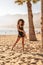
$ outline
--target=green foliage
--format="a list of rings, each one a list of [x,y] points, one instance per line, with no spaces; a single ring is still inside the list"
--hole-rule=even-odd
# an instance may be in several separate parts
[[[32,0],[33,3],[36,3],[41,0]]]
[[[20,5],[24,3],[24,2],[28,2],[33,1],[31,2],[36,3],[41,0],[16,0],[15,3],[18,3]]]

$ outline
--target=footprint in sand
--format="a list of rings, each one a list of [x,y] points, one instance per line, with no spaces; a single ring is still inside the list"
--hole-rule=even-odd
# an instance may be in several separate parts
[[[5,65],[5,62],[1,62],[0,65]]]
[[[34,64],[32,65],[36,64],[36,60],[32,59],[31,60],[30,64]]]
[[[9,63],[10,61],[11,60],[6,60],[6,63]]]
[[[37,63],[37,65],[43,65],[42,61],[40,59]]]
[[[1,58],[5,58],[5,56],[1,56]]]

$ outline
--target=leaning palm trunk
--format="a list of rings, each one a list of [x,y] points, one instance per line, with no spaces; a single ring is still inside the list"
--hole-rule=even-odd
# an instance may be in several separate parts
[[[42,50],[43,48],[43,0],[41,0],[41,27],[42,39]]]
[[[34,28],[33,19],[32,8],[32,6],[30,2],[27,2],[28,13],[29,25],[29,40],[32,41],[36,41],[37,40],[36,37]]]

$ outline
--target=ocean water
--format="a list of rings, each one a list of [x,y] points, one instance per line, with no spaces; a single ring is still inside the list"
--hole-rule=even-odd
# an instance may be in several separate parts
[[[0,28],[0,35],[13,35],[18,34],[18,32],[16,28]],[[40,28],[36,28],[35,31],[37,33],[41,32],[41,29]],[[29,32],[29,29],[27,28],[26,27],[25,31],[28,35]]]

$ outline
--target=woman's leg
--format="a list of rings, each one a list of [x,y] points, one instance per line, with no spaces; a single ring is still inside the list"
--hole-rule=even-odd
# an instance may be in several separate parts
[[[23,52],[24,50],[24,37],[22,37],[22,42]]]
[[[13,51],[14,46],[15,48],[16,42],[17,44],[20,39],[20,37],[18,37],[12,48]]]

